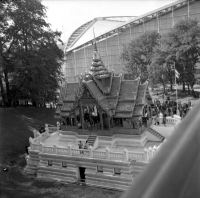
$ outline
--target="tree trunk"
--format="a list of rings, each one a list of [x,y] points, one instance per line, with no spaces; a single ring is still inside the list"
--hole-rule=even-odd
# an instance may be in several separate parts
[[[163,93],[164,95],[166,91],[165,90],[165,83],[163,81]]]
[[[173,91],[173,83],[170,83],[170,90]]]
[[[182,91],[184,94],[185,90],[185,82],[183,80],[183,89]]]
[[[154,85],[152,83],[152,87],[151,85],[152,88],[153,93],[154,91]]]
[[[3,82],[2,82],[2,79],[0,75],[0,88],[1,88],[2,101],[3,100],[4,104],[8,101],[6,100],[6,95],[5,95],[4,87],[3,87]],[[0,74],[1,75],[1,74]]]
[[[190,87],[189,83],[187,85],[188,89],[188,93],[190,96]]]
[[[10,95],[9,94],[10,90],[8,76],[8,74],[5,70],[4,73],[4,78],[6,86],[6,93],[8,101],[9,103],[10,100]],[[10,105],[11,104],[9,104],[9,105]]]
[[[194,85],[192,84],[190,84],[191,89],[191,93],[193,97],[197,97],[196,96],[194,89]]]
[[[170,91],[173,91],[173,84],[174,84],[172,76],[171,75],[169,79],[170,83]]]
[[[5,91],[3,85],[2,79],[3,75],[2,69],[3,67],[2,57],[0,54],[0,84],[2,99],[4,103],[8,102],[6,100]]]

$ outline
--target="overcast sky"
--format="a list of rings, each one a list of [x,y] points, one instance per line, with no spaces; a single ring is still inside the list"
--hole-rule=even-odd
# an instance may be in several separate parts
[[[62,37],[63,41],[66,41],[73,31],[80,26],[89,21],[97,17],[114,16],[139,16],[148,12],[166,5],[176,1],[177,0],[42,0],[42,2],[47,8],[47,21],[52,25],[52,29],[62,31],[63,33]]]

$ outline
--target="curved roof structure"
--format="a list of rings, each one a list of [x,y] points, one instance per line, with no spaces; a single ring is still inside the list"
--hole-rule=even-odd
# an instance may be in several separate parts
[[[68,39],[67,43],[65,47],[65,51],[78,46],[94,38],[93,31],[93,27],[95,31],[95,35],[98,36],[100,35],[107,30],[116,26],[121,25],[130,20],[136,18],[133,16],[111,16],[109,17],[103,17],[95,18],[79,27],[72,33]]]
[[[95,31],[96,40],[99,41],[106,38],[114,35],[124,31],[124,29],[125,29],[131,26],[137,25],[158,17],[160,15],[172,12],[172,9],[178,9],[190,3],[190,4],[199,0],[179,0],[172,3],[152,11],[138,17],[113,17],[97,18],[87,23],[80,27],[82,31],[78,35],[76,29],[75,31],[71,36],[68,41],[67,47],[65,48],[65,52],[68,53],[74,50],[77,50],[84,47],[84,46],[91,45],[94,41],[93,33],[92,31],[92,27],[94,27]],[[127,19],[123,21],[122,20],[123,18]],[[70,41],[74,38],[73,42]],[[84,27],[84,30],[82,30],[82,27]],[[115,19],[117,20],[112,20]]]

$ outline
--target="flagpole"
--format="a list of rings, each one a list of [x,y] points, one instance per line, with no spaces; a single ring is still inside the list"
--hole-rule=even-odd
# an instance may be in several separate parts
[[[178,114],[178,98],[177,89],[176,76],[176,72],[175,63],[174,61],[174,65],[175,77],[175,81],[176,91],[176,95],[177,109],[177,116]]]

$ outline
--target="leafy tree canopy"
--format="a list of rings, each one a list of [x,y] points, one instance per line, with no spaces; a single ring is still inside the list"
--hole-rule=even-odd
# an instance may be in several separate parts
[[[198,25],[198,21],[196,20],[186,19],[188,20],[182,20],[177,23],[168,33],[162,36],[161,41],[161,45],[154,49],[154,53],[152,58],[152,62],[150,67],[151,69],[151,79],[155,81],[159,81],[157,79],[164,80],[159,77],[163,75],[163,68],[165,68],[164,73],[165,77],[172,87],[175,78],[174,75],[174,71],[171,70],[171,66],[175,64],[175,68],[180,74],[179,82],[183,82],[188,84],[193,89],[195,82],[195,75],[194,77],[195,71],[196,63],[200,61],[200,28]]]
[[[198,21],[196,20],[186,19],[188,20],[182,20],[175,25],[173,29],[172,27],[168,34],[164,35],[162,41],[164,48],[165,46],[169,55],[167,58],[169,62],[171,60],[175,62],[176,68],[181,75],[182,80],[190,84],[191,88],[192,88],[195,83],[195,79],[194,75],[195,71],[196,63],[200,61],[200,26],[198,26]]]
[[[150,65],[152,60],[152,56],[154,48],[159,45],[159,34],[155,31],[148,31],[143,34],[137,38],[133,40],[126,46],[125,45],[121,55],[120,58],[124,63],[125,65],[125,70],[132,73],[135,77],[140,76],[142,81],[146,81],[147,80],[149,76],[148,72],[148,68]]]
[[[3,9],[2,13],[6,15],[6,19],[3,23],[2,30],[0,37],[1,46],[2,46],[1,50],[3,78],[6,88],[7,97],[12,100],[15,98],[22,98],[20,97],[28,98],[40,103],[54,99],[55,93],[59,86],[59,82],[62,78],[61,66],[63,62],[63,52],[59,49],[57,44],[61,42],[60,37],[61,33],[57,31],[52,31],[49,24],[45,21],[46,15],[46,8],[41,4],[40,0],[17,0],[15,1],[8,1],[3,3]]]

